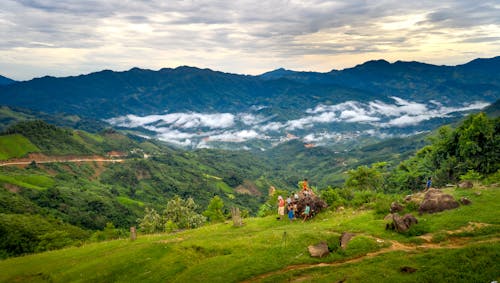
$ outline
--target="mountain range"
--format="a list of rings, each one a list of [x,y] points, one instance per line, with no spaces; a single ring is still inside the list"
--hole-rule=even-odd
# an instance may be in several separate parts
[[[143,136],[149,136],[190,148],[214,147],[267,149],[286,141],[296,139],[311,146],[320,145],[347,145],[366,140],[379,140],[387,137],[404,136],[431,130],[439,125],[457,120],[466,113],[484,108],[500,98],[500,75],[497,71],[500,67],[500,56],[488,59],[477,59],[463,65],[451,66],[439,66],[415,62],[401,62],[390,63],[384,60],[370,61],[352,68],[321,73],[315,72],[301,72],[279,69],[256,76],[232,74],[184,66],[173,69],[165,68],[157,71],[135,68],[122,72],[107,70],[89,74],[62,78],[44,77],[26,81],[0,85],[0,104],[25,108],[48,113],[65,113],[105,121],[115,127]]]

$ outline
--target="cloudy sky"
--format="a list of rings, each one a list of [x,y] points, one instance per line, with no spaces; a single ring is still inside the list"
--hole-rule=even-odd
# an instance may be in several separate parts
[[[481,57],[492,57],[500,55],[500,1],[480,1],[458,0],[381,1],[341,0],[328,1],[304,0],[247,1],[145,0],[139,1],[127,0],[1,0],[0,12],[0,74],[18,80],[25,80],[46,75],[63,76],[94,72],[102,69],[125,70],[135,67],[154,69],[185,65],[243,74],[257,74],[281,67],[296,70],[326,71],[351,67],[371,59],[402,60],[413,60],[436,64],[456,65]]]

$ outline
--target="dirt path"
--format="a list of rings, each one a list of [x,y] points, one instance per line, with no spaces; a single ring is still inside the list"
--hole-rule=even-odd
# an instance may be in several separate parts
[[[109,158],[90,156],[92,157],[54,157],[50,158],[50,157],[42,159],[36,160],[38,159],[24,160],[14,160],[6,162],[0,162],[0,166],[17,166],[28,165],[34,161],[38,164],[51,163],[68,163],[91,162],[112,162],[110,163],[123,162],[125,159],[109,159]]]
[[[378,256],[382,254],[398,251],[403,251],[407,252],[419,250],[432,249],[450,249],[461,248],[471,244],[468,238],[464,238],[445,244],[430,243],[428,242],[418,245],[412,245],[404,244],[390,239],[391,246],[383,249],[353,258],[329,263],[321,263],[307,264],[293,265],[274,271],[262,274],[250,279],[243,281],[244,282],[258,282],[264,279],[272,276],[286,273],[290,271],[299,270],[304,270],[319,267],[337,267],[346,264],[355,263]],[[473,242],[475,243],[479,243],[500,242],[499,238]],[[383,239],[377,239],[384,241]]]

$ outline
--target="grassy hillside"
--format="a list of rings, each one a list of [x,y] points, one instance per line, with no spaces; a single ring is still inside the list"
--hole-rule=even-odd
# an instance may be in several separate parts
[[[499,188],[477,188],[473,189],[446,189],[457,197],[466,196],[472,201],[471,205],[435,214],[417,216],[419,223],[411,233],[401,234],[386,230],[382,214],[376,210],[358,210],[328,211],[307,222],[277,221],[274,217],[246,219],[244,227],[234,227],[230,224],[218,224],[172,234],[141,235],[134,243],[127,239],[98,243],[0,261],[0,282],[74,282],[242,282],[288,282],[292,280],[312,282],[443,282],[491,282],[500,278],[500,265],[497,259],[500,254],[500,220],[497,201],[500,197]],[[324,258],[311,258],[306,247],[324,240],[334,252]],[[339,246],[339,236],[345,231],[357,234],[343,251]],[[411,274],[403,270],[415,270]]]
[[[40,152],[40,150],[26,138],[24,136],[17,134],[9,135],[0,136],[0,160],[5,160],[13,158],[17,158],[22,157],[29,153],[36,152]]]

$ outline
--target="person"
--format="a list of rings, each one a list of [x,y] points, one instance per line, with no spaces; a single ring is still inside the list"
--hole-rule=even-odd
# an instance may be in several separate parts
[[[303,196],[305,197],[309,196],[310,190],[308,183],[308,179],[306,177],[301,183],[301,187]]]
[[[290,205],[292,201],[291,196],[288,196],[286,200],[287,205],[289,206]]]
[[[294,201],[297,202],[298,202],[299,198],[299,197],[298,193],[294,193]]]
[[[294,208],[292,204],[289,204],[288,207],[288,217],[291,223],[294,219],[295,215],[294,210]]]
[[[430,189],[432,184],[432,178],[430,177],[428,177],[426,185],[426,190]]]
[[[281,195],[279,196],[278,197],[278,212],[279,218],[277,219],[281,220],[285,213],[285,202],[282,197]]]
[[[308,179],[306,178],[305,178],[302,183],[302,190],[304,191],[308,191],[309,189],[308,183]]]
[[[304,215],[303,222],[309,217],[310,211],[310,207],[308,203],[307,203],[304,210],[303,215]]]

